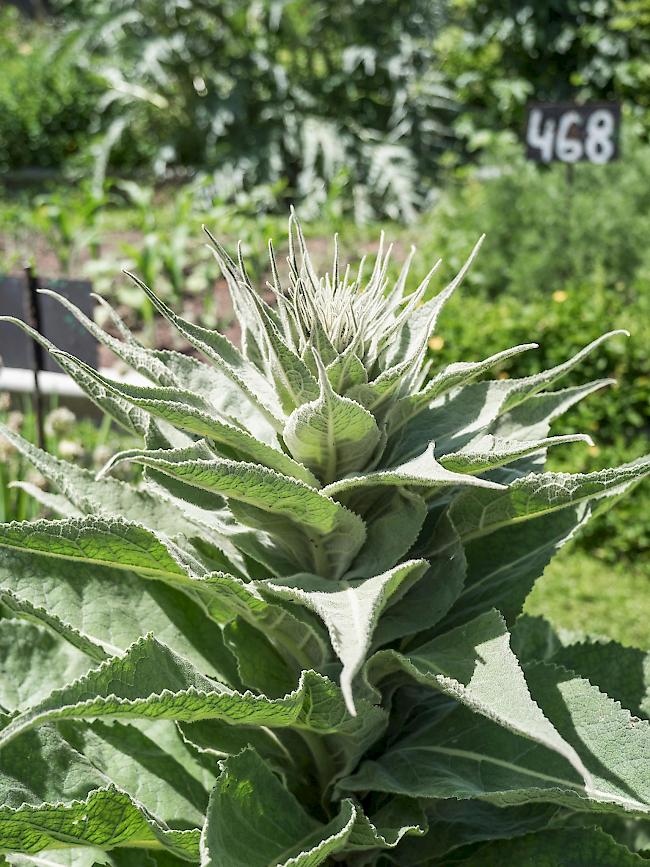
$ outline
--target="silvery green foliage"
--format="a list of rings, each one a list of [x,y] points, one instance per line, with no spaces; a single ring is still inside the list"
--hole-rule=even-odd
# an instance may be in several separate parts
[[[143,285],[155,307],[206,359],[142,347],[117,318],[118,341],[59,298],[92,333],[148,380],[147,386],[112,381],[39,337],[63,368],[114,421],[142,437],[142,447],[115,455],[99,477],[40,451],[7,429],[5,435],[56,489],[46,499],[63,517],[0,526],[1,649],[0,850],[11,864],[214,865],[219,867],[411,865],[543,863],[630,865],[646,862],[633,849],[646,847],[650,798],[650,664],[641,652],[554,633],[547,623],[521,616],[524,599],[554,553],[587,521],[648,473],[648,460],[581,476],[544,471],[547,447],[588,437],[551,437],[552,420],[607,382],[562,388],[555,385],[609,334],[557,368],[523,379],[483,379],[495,365],[535,344],[514,347],[488,359],[429,370],[425,351],[439,313],[472,261],[446,289],[431,298],[430,280],[406,295],[408,261],[394,286],[386,280],[390,252],[381,247],[369,274],[341,268],[336,251],[330,273],[320,278],[310,261],[299,225],[291,218],[288,277],[281,277],[271,248],[273,305],[252,289],[243,264],[213,242],[243,331],[241,351],[223,336],[180,318]],[[110,474],[124,460],[144,467],[141,483],[128,485]]]

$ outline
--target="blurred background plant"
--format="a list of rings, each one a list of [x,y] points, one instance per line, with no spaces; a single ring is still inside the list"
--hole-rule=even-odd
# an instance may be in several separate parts
[[[161,348],[188,349],[159,324],[148,301],[120,274],[123,267],[136,272],[184,316],[237,338],[223,281],[201,235],[204,223],[231,248],[241,239],[252,279],[262,288],[268,276],[266,242],[271,236],[281,254],[286,247],[286,207],[296,202],[319,264],[329,265],[334,231],[351,259],[374,249],[381,227],[395,243],[398,262],[415,241],[414,282],[440,256],[444,261],[437,287],[461,265],[479,234],[486,232],[486,242],[458,297],[451,303],[429,348],[435,367],[451,361],[477,359],[517,342],[539,341],[540,351],[523,355],[499,376],[525,375],[563,360],[606,329],[628,328],[631,339],[618,339],[580,369],[580,379],[614,376],[620,381],[576,408],[557,433],[579,430],[592,434],[597,446],[554,451],[554,468],[589,470],[633,459],[648,449],[650,386],[650,123],[650,5],[647,0],[511,0],[359,0],[343,5],[332,0],[168,0],[49,0],[32,19],[6,3],[0,11],[0,173],[0,274],[31,262],[43,276],[88,276],[136,333]],[[650,491],[646,485],[599,521],[539,584],[529,605],[542,607],[563,625],[591,625],[620,640],[650,645],[650,606],[629,607],[648,580]],[[528,99],[615,99],[622,101],[624,135],[620,160],[604,166],[540,167],[525,160],[521,136]],[[107,448],[115,449],[115,435],[79,417],[65,433],[50,428],[48,446],[88,465]],[[16,454],[0,454],[0,504],[6,517],[28,517],[25,491],[7,484],[25,472]],[[34,423],[28,405],[15,401],[0,414],[32,438]]]

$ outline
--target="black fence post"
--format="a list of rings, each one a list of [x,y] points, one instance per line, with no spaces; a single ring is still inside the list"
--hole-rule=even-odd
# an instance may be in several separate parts
[[[33,339],[31,341],[33,360],[34,388],[32,402],[35,418],[37,444],[39,448],[45,449],[44,422],[44,410],[42,394],[40,390],[39,375],[44,368],[44,357],[43,348],[37,340]],[[41,326],[38,299],[39,280],[32,266],[28,265],[24,268],[26,277],[25,288],[25,304],[28,322],[34,330],[41,333]]]

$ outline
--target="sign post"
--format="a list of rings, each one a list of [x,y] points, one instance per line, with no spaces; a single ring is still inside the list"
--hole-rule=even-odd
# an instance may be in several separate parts
[[[558,161],[570,165],[580,162],[589,162],[595,164],[605,164],[619,158],[620,104],[615,102],[597,102],[580,105],[568,102],[534,102],[528,104],[525,139],[527,148],[526,155],[529,160],[545,164]]]

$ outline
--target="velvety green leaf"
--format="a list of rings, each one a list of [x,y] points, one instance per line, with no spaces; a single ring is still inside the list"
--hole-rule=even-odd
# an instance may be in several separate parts
[[[397,797],[389,800],[375,813],[369,818],[359,809],[352,831],[346,845],[346,850],[353,851],[379,850],[393,849],[406,837],[416,836],[420,837],[427,833],[428,823],[424,812],[418,801],[408,798]]]
[[[461,493],[450,506],[449,515],[464,541],[468,541],[512,523],[540,516],[585,501],[619,494],[650,472],[650,458],[613,468],[584,474],[553,473],[531,474],[515,481],[505,489],[500,491],[475,489]]]
[[[239,724],[235,726],[217,719],[188,723],[176,723],[184,740],[201,754],[220,760],[231,755],[236,755],[249,746],[255,749],[258,754],[276,770],[285,773],[289,770],[291,781],[299,780],[300,773],[312,765],[313,759],[303,738],[299,733],[286,729],[273,730],[267,727]],[[314,780],[310,774],[307,784],[314,789]]]
[[[114,354],[139,373],[161,385],[183,387],[182,383],[157,356],[156,352],[143,346],[134,339],[132,334],[128,332],[128,340],[120,340],[109,334],[88,317],[65,296],[49,289],[41,289],[38,293],[52,298],[70,312],[96,340],[111,350]],[[105,305],[105,309],[114,314],[109,305]],[[121,328],[125,327],[120,319]]]
[[[200,827],[203,823],[209,795],[217,768],[202,766],[188,746],[183,741],[175,725],[166,721],[126,724],[115,722],[108,724],[97,721],[89,724],[60,723],[59,728],[69,744],[91,762],[93,766],[114,784],[131,795],[136,802],[171,828],[179,830]],[[13,743],[18,747],[22,738]]]
[[[340,577],[365,540],[365,528],[362,519],[326,495],[298,481],[253,464],[219,459],[202,459],[186,460],[184,450],[133,453],[130,458],[194,486],[221,494],[245,507],[251,507],[260,513],[259,520],[271,532],[290,534],[291,528],[305,539],[296,554],[302,567],[312,565],[315,573]],[[235,515],[254,517],[255,513],[240,510]],[[295,535],[291,537],[291,544],[297,544]]]
[[[645,859],[616,843],[611,836],[596,828],[583,829],[550,830],[526,836],[516,840],[494,842],[480,848],[477,853],[461,863],[466,867],[510,867],[556,867],[560,864],[570,867],[594,867],[599,864],[608,867],[638,867],[646,863]]]
[[[191,582],[202,597],[208,611],[218,621],[226,623],[238,615],[266,633],[277,638],[293,655],[300,662],[306,665],[323,666],[328,658],[326,639],[308,618],[302,619],[285,606],[270,602],[263,597],[253,582],[246,583],[234,576],[222,573],[211,573]]]
[[[597,338],[579,351],[570,359],[554,367],[536,374],[519,379],[508,380],[507,399],[501,408],[502,412],[512,408],[530,396],[538,392],[554,383],[577,366],[596,349],[611,338],[623,335],[629,337],[629,332],[622,330],[615,330],[604,334]]]
[[[514,347],[495,354],[479,362],[457,362],[449,365],[432,377],[424,388],[420,391],[403,398],[399,401],[391,418],[391,434],[421,409],[425,407],[452,389],[469,383],[481,376],[492,368],[521,353],[529,350],[538,348],[538,344],[530,343]]]
[[[650,718],[650,654],[636,648],[623,646],[614,641],[600,640],[584,640],[559,646],[550,657],[552,662],[572,670],[599,687],[611,698],[621,703],[624,708],[641,717]]]
[[[524,456],[542,451],[550,446],[575,442],[581,442],[593,445],[591,438],[581,434],[551,437],[533,441],[521,440],[507,440],[495,437],[491,434],[487,434],[476,441],[465,446],[460,451],[450,453],[440,457],[440,463],[446,468],[454,472],[478,473],[507,464]]]
[[[543,617],[524,614],[517,618],[512,631],[512,646],[523,666],[537,662],[551,662],[571,670],[600,688],[606,694],[637,716],[650,718],[650,664],[648,660],[648,653],[637,648],[624,646],[615,641],[604,638],[587,636],[583,633],[555,627]]]
[[[4,747],[0,755],[0,782],[2,786],[2,807],[12,811],[24,804],[35,806],[48,802],[54,803],[85,799],[93,790],[106,786],[107,778],[64,739],[53,725],[44,725],[38,730],[25,733],[21,738]],[[0,841],[5,818],[0,819]],[[11,848],[0,842],[0,852]],[[6,724],[5,718],[1,724]]]
[[[490,426],[490,434],[510,440],[528,440],[541,438],[547,436],[553,422],[581,400],[606,386],[616,383],[614,379],[602,379],[585,384],[551,392],[542,392],[529,397],[523,402],[499,416]]]
[[[4,800],[0,808],[0,851],[38,853],[45,849],[91,846],[106,848],[124,844],[157,849],[168,848],[183,860],[198,860],[199,831],[190,830],[170,830],[126,793],[111,785],[96,749],[91,751],[93,759],[98,759],[98,767],[75,748],[52,726],[46,725],[35,731],[27,732],[0,750],[0,780]],[[133,776],[133,762],[129,752],[129,741],[125,740],[118,749],[124,760],[119,764],[111,757],[111,769],[123,774],[125,765],[130,763]],[[156,802],[160,807],[169,790],[162,785],[156,793]],[[172,795],[178,805],[184,789],[184,781],[180,777],[178,791]],[[160,749],[149,757],[157,760],[157,768],[161,767]],[[147,784],[146,780],[140,784],[143,793]],[[145,778],[152,773],[141,769]]]
[[[82,369],[74,357],[57,349],[55,345],[20,320],[10,317],[0,317],[0,321],[9,322],[18,326],[34,340],[46,349],[61,367],[79,386],[96,405],[123,427],[130,432],[142,435],[146,429],[147,421],[146,413],[123,400],[110,394]]]
[[[52,632],[35,623],[14,619],[1,619],[0,624],[0,705],[10,710],[25,707],[41,700],[54,688],[60,687],[85,673],[92,665],[91,659],[68,642],[63,641]]]
[[[547,717],[567,742],[572,745],[589,771],[591,781],[588,787],[590,797],[619,804],[625,810],[650,812],[650,771],[647,758],[650,753],[650,722],[633,716],[617,702],[600,692],[598,688],[564,668],[548,663],[540,662],[526,667],[526,678],[534,698],[542,706]]]
[[[227,680],[231,662],[230,652],[224,647],[221,633],[199,604],[178,589],[157,581],[140,578],[133,573],[96,564],[91,568],[85,563],[53,558],[48,555],[0,548],[0,598],[15,616],[37,620],[97,661],[120,652],[150,630],[176,652],[186,657],[203,671]]]
[[[189,322],[176,314],[143,283],[135,275],[130,275],[143,290],[160,314],[168,321],[196,348],[200,351],[225,375],[240,388],[245,395],[269,420],[274,425],[281,429],[284,421],[284,413],[272,388],[266,379],[253,365],[249,363],[226,337],[218,332],[207,329]]]
[[[370,577],[393,567],[403,557],[407,555],[417,539],[427,514],[427,505],[421,496],[406,489],[396,487],[387,489],[378,488],[371,492],[364,491],[361,496],[367,532],[364,544],[345,575],[347,579]],[[354,496],[351,501],[356,505]]]
[[[468,844],[492,840],[508,840],[548,827],[561,809],[554,805],[532,804],[514,807],[497,807],[487,802],[469,801],[439,800],[427,805],[426,816],[429,826],[429,832],[425,838],[404,840],[395,854],[401,867],[413,867],[433,863],[443,855]]]
[[[117,518],[97,518],[86,516],[82,518],[65,519],[56,521],[41,520],[0,524],[0,546],[15,550],[34,552],[45,557],[135,571],[155,578],[170,579],[188,574],[183,560],[188,558],[170,542],[164,543],[146,528]],[[190,561],[196,568],[201,569],[200,564]]]
[[[430,566],[416,584],[410,589],[383,614],[375,633],[375,646],[380,646],[399,638],[403,638],[429,629],[439,622],[450,609],[460,594],[464,585],[467,567],[464,548],[452,524],[443,515],[436,528],[436,538],[441,542],[443,533],[447,535],[449,543],[439,555],[430,558]]]
[[[327,484],[345,475],[364,469],[380,443],[380,431],[371,413],[354,401],[336,394],[331,387],[321,360],[317,356],[320,390],[319,398],[296,408],[288,419],[282,436],[294,458],[304,464],[322,481]]]
[[[304,672],[296,689],[282,699],[271,699],[248,692],[241,694],[203,675],[188,662],[151,637],[138,640],[123,656],[112,658],[71,684],[53,692],[43,700],[13,718],[0,733],[0,746],[33,727],[53,719],[96,719],[102,717],[128,719],[168,719],[189,722],[213,718],[226,720],[232,723],[254,724],[279,727],[288,726],[321,732],[353,733],[361,727],[347,714],[341,692],[328,679],[313,672]]]
[[[162,846],[184,861],[197,861],[199,831],[181,831],[167,830],[144,812],[127,794],[109,786],[92,792],[84,799],[61,804],[24,805],[13,809],[0,807],[0,846],[6,850],[16,852],[35,853],[54,847],[69,846],[95,846],[105,850],[117,846],[133,846],[156,849]]]
[[[442,691],[488,719],[497,721],[507,729],[539,743],[559,753],[587,780],[589,775],[577,752],[556,730],[531,696],[523,673],[511,649],[504,620],[497,611],[489,611],[467,624],[442,635],[404,655],[391,651],[379,651],[368,663],[367,674],[371,681],[377,681],[392,671],[402,669],[418,682]]]
[[[291,692],[295,684],[294,671],[264,634],[241,617],[229,622],[224,628],[224,640],[236,659],[238,671],[242,684],[271,698],[281,697]]]
[[[97,479],[93,473],[72,463],[61,460],[36,447],[4,425],[0,425],[0,434],[11,442],[49,482],[53,484],[69,502],[81,512],[97,516],[120,517],[141,523],[150,528],[171,535],[196,532],[196,528],[183,511],[138,486],[108,477]]]
[[[423,713],[417,725],[373,761],[366,760],[354,775],[339,782],[341,791],[379,791],[417,798],[465,800],[478,799],[502,807],[547,801],[558,804],[572,804],[579,807],[583,798],[585,809],[589,806],[581,775],[558,753],[512,731],[461,706],[440,715]]]
[[[562,509],[542,516],[535,520],[511,525],[477,538],[464,545],[467,566],[465,582],[457,601],[439,628],[452,627],[494,607],[500,611],[510,625],[519,614],[536,579],[541,576],[550,560],[591,517],[589,504],[581,504],[576,507]],[[451,550],[439,524],[432,538],[432,546],[439,550],[437,555],[424,545],[423,556],[434,558]]]
[[[325,487],[322,491],[324,495],[337,497],[359,488],[368,488],[390,486],[397,486],[425,488],[427,493],[439,487],[461,485],[484,488],[492,490],[503,488],[499,484],[488,480],[450,471],[437,462],[434,456],[435,444],[431,443],[426,451],[413,460],[396,467],[341,479]]]
[[[201,867],[266,867],[271,864],[281,867],[315,867],[327,860],[329,856],[344,849],[356,819],[356,808],[348,801],[344,802],[338,816],[325,826],[321,824],[307,814],[297,800],[284,787],[251,748],[226,760],[211,796],[207,819],[201,839]]]
[[[349,712],[356,714],[352,688],[353,679],[365,661],[376,626],[383,611],[395,596],[400,597],[422,576],[428,566],[427,561],[415,560],[404,563],[385,573],[358,581],[335,582],[312,575],[293,575],[290,584],[279,583],[282,579],[264,584],[265,592],[299,602],[316,613],[323,621],[327,627],[334,651],[343,664],[340,680],[341,687]]]
[[[109,393],[118,397],[179,429],[210,439],[224,450],[223,456],[258,462],[288,476],[297,478],[312,486],[318,487],[317,480],[306,468],[292,459],[277,447],[273,448],[255,437],[226,417],[220,417],[207,401],[194,393],[175,387],[143,386],[117,382],[101,375],[85,364],[84,372]]]

